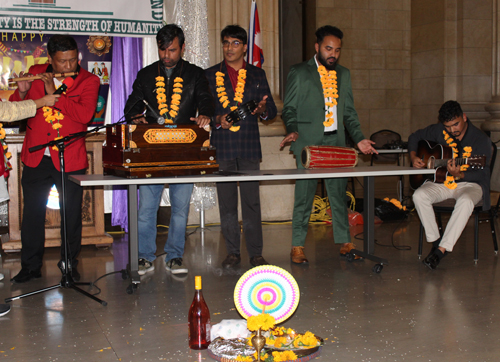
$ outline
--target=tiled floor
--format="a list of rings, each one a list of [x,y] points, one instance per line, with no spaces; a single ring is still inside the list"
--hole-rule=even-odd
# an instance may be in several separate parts
[[[390,264],[379,274],[372,273],[373,261],[347,263],[338,256],[339,247],[333,244],[330,226],[311,226],[306,247],[309,266],[292,265],[289,260],[291,225],[264,225],[265,249],[264,256],[271,263],[290,271],[297,280],[301,293],[300,304],[295,314],[283,324],[301,331],[310,330],[326,340],[319,361],[498,361],[500,356],[500,271],[493,251],[489,224],[480,224],[480,259],[477,265],[472,262],[473,224],[467,227],[454,252],[445,258],[437,270],[431,272],[417,258],[418,220],[413,214],[407,222],[382,224],[376,228],[376,238],[381,245],[411,246],[411,250],[398,250],[393,247],[376,246],[376,254],[387,258]],[[144,276],[135,294],[125,293],[129,282],[119,273],[106,276],[97,282],[99,297],[109,302],[106,308],[70,289],[57,289],[12,302],[12,311],[0,319],[0,361],[211,361],[206,351],[198,352],[189,350],[187,340],[187,314],[194,292],[194,275],[202,275],[204,295],[212,314],[212,323],[239,317],[233,301],[233,290],[239,278],[251,265],[244,250],[241,269],[233,272],[223,272],[219,265],[226,255],[219,226],[211,226],[203,234],[192,228],[186,244],[185,262],[190,268],[186,278],[174,277],[165,270],[162,256],[155,261],[155,271]],[[119,271],[127,265],[128,251],[126,236],[118,236],[110,250],[101,250],[88,246],[83,248],[79,269],[84,281],[93,281],[107,273]],[[59,283],[60,273],[57,267],[58,249],[51,249],[46,251],[42,278],[22,285],[11,285],[8,279],[20,269],[19,254],[1,255],[6,279],[0,283],[0,298],[3,299]],[[165,233],[158,235],[159,251],[163,248],[166,237]],[[424,254],[430,249],[426,244]]]

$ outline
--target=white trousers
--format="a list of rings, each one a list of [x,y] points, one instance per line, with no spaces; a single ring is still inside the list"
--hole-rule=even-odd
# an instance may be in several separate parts
[[[431,182],[426,182],[416,190],[413,196],[413,200],[421,222],[425,229],[427,242],[435,242],[440,236],[438,226],[432,204],[451,198],[456,199],[455,207],[447,225],[439,246],[444,247],[448,252],[452,251],[455,244],[466,225],[473,211],[474,207],[482,198],[483,193],[481,186],[475,183],[463,182],[457,183],[457,187],[452,191],[444,185]]]

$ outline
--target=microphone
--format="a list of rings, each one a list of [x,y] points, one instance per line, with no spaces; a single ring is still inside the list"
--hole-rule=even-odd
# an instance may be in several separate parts
[[[63,84],[58,88],[56,90],[53,94],[55,95],[57,94],[59,95],[66,91],[68,88],[72,87],[73,83],[74,83],[74,79],[70,77],[68,77],[63,80]]]
[[[153,114],[154,117],[156,117],[157,121],[158,124],[163,125],[165,122],[165,118],[159,115],[149,104],[146,100],[143,100],[144,103],[147,107]]]

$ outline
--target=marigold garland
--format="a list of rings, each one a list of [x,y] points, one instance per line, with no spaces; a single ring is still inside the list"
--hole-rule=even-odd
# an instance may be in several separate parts
[[[57,131],[57,137],[54,138],[54,140],[62,139],[61,135],[60,130],[63,126],[60,122],[64,119],[64,115],[58,110],[54,109],[51,107],[44,107],[42,108],[43,112],[43,115],[45,119],[46,122],[51,124],[52,128],[53,129]],[[58,151],[58,148],[55,144],[52,148],[53,150]]]
[[[159,112],[161,116],[168,114],[171,118],[170,119],[167,115],[165,120],[167,124],[173,124],[173,119],[177,116],[181,99],[183,84],[182,85],[183,80],[181,77],[177,77],[174,79],[173,92],[170,103],[170,110],[166,102],[165,79],[162,75],[155,78],[156,82],[156,88],[158,107]]]
[[[318,66],[318,74],[319,72],[324,95],[326,108],[325,111],[326,115],[325,116],[326,119],[323,123],[325,127],[331,127],[334,123],[334,116],[333,112],[329,112],[329,109],[337,104],[338,93],[337,78],[336,71],[334,70],[327,71],[323,65]]]
[[[403,206],[400,201],[394,198],[390,199],[387,197],[383,200],[391,203],[397,207],[401,210],[406,211],[406,206]]]
[[[9,160],[12,156],[11,152],[8,152],[8,146],[5,141],[6,133],[5,129],[3,129],[3,126],[0,122],[0,144],[2,145],[3,151],[4,162],[5,168],[4,175],[0,175],[0,176],[4,176],[7,177],[8,175],[8,171],[12,169],[12,167],[9,161]]]
[[[453,139],[444,129],[443,132],[444,138],[448,146],[452,148],[453,158],[457,158],[459,154],[457,147],[457,143]],[[457,187],[454,176],[448,175],[445,180],[444,185],[448,188],[452,190]],[[468,146],[463,147],[462,158],[467,158],[471,156],[472,151],[472,147]],[[467,163],[460,166],[460,171],[466,171],[470,167]]]
[[[235,95],[233,99],[235,101],[235,105],[231,106],[229,110],[233,111],[238,108],[238,104],[242,103],[243,99],[246,81],[246,75],[247,71],[244,69],[239,69],[238,74],[237,84],[235,88]],[[224,80],[225,74],[219,71],[216,74],[216,90],[219,101],[222,104],[223,108],[227,108],[230,104],[230,100],[228,99],[226,90],[224,86]],[[240,126],[232,126],[230,129],[231,131],[236,132],[240,129]]]

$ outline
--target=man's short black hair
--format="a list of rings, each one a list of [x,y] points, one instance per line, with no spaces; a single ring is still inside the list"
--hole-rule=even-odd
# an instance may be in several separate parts
[[[47,44],[47,48],[48,54],[52,57],[59,51],[63,52],[72,50],[76,50],[78,54],[78,46],[75,40],[72,36],[56,34],[56,35],[51,36]]]
[[[324,37],[329,36],[329,35],[334,36],[342,40],[343,36],[343,32],[338,28],[334,26],[328,25],[320,27],[316,30],[315,34],[317,38],[316,42],[320,45],[324,38]]]
[[[463,116],[463,112],[460,105],[457,101],[449,100],[443,104],[439,110],[438,117],[439,122],[444,123],[453,120],[458,117],[462,117]]]
[[[238,25],[227,25],[221,32],[221,42],[223,41],[225,37],[228,37],[237,39],[241,41],[244,45],[247,44],[247,33],[245,29]]]
[[[169,47],[177,36],[179,42],[179,46],[182,47],[185,41],[185,37],[182,29],[178,25],[174,24],[168,24],[161,28],[158,32],[156,37],[158,48],[164,50]]]

